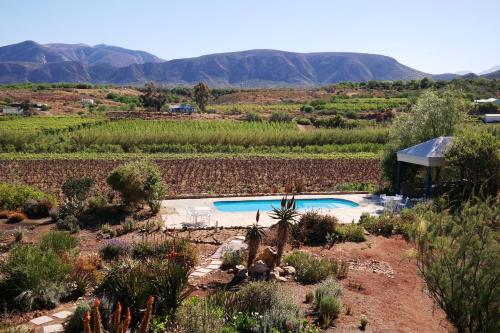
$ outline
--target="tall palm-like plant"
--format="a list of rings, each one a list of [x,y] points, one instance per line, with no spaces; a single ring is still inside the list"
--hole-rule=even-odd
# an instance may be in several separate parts
[[[299,214],[296,209],[296,205],[294,195],[290,200],[285,196],[281,199],[281,204],[279,208],[274,208],[270,214],[271,218],[278,220],[278,222],[273,226],[277,227],[277,247],[276,266],[280,266],[284,250],[292,225],[296,222],[296,218]]]
[[[256,214],[256,221],[247,231],[246,235],[245,240],[248,245],[248,250],[247,267],[250,268],[254,261],[257,255],[260,244],[263,238],[264,232],[263,228],[258,225],[260,214],[259,209]]]

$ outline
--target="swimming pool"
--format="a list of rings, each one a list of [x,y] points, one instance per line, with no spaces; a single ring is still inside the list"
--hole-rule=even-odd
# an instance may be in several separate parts
[[[271,211],[275,207],[280,207],[281,199],[263,199],[261,200],[249,200],[227,201],[218,201],[214,202],[214,205],[218,211],[225,212],[250,212],[259,210],[263,212]],[[300,210],[304,210],[311,209],[311,210],[323,208],[327,209],[346,208],[358,207],[357,203],[348,200],[331,198],[317,198],[315,199],[296,199],[296,207]]]

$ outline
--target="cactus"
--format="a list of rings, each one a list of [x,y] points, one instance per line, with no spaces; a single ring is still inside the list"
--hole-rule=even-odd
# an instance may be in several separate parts
[[[119,301],[115,311],[112,315],[109,322],[110,326],[109,332],[114,333],[126,333],[129,329],[131,322],[131,312],[129,307],[126,308],[125,317],[122,321],[122,306]],[[83,319],[84,333],[103,333],[101,316],[99,308],[100,302],[97,298],[94,303],[92,314],[93,316],[93,327],[91,330],[91,315],[89,311],[87,311]],[[149,330],[149,324],[152,317],[154,298],[153,296],[149,296],[147,302],[147,308],[139,326],[138,333],[147,333]]]

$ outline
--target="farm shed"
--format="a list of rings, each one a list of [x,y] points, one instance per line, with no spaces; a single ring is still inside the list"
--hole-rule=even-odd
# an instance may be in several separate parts
[[[170,109],[169,107],[170,112],[181,113],[189,113],[187,114],[193,113],[196,111],[195,107],[185,104],[182,104],[178,105],[170,105]]]
[[[445,154],[446,150],[453,141],[454,137],[446,137],[442,136],[424,142],[397,152],[397,184],[396,191],[399,195],[400,189],[400,182],[401,166],[402,162],[423,166],[427,167],[427,174],[425,184],[425,196],[429,198],[431,185],[431,173],[432,167],[440,167],[446,165]]]
[[[0,109],[0,115],[11,116],[20,116],[24,114],[24,110],[22,108],[16,107],[2,107],[4,108]]]

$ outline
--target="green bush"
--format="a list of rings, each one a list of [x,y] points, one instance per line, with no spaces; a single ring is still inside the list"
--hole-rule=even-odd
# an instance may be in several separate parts
[[[158,207],[158,202],[163,199],[165,190],[161,182],[160,174],[156,165],[150,162],[142,161],[138,161],[128,163],[117,168],[107,177],[107,182],[115,191],[120,192],[125,204],[134,206],[140,203],[146,202],[153,209]]]
[[[80,230],[79,226],[79,222],[77,218],[75,216],[71,215],[67,215],[66,217],[60,218],[56,220],[56,229],[59,230],[68,231],[72,233],[76,233]]]
[[[23,208],[24,204],[28,202],[34,201],[38,203],[45,205],[46,202],[50,203],[51,207],[55,205],[56,201],[54,197],[46,194],[33,188],[29,186],[6,183],[0,183],[0,210],[14,210]]]
[[[466,202],[452,214],[448,211],[439,212],[429,211],[422,218],[417,229],[415,240],[417,247],[417,264],[421,275],[426,283],[428,292],[435,302],[446,314],[448,319],[456,328],[458,332],[500,332],[500,323],[498,315],[498,310],[500,302],[500,268],[498,264],[500,260],[498,223],[500,216],[500,206],[497,198],[482,201]]]
[[[379,216],[372,216],[367,213],[363,213],[360,218],[359,223],[365,230],[372,234],[388,237],[395,234],[400,234],[408,238],[410,238],[414,224],[413,224],[415,217],[410,211],[403,211],[400,216],[392,213],[385,213]]]
[[[311,125],[312,123],[310,119],[309,118],[301,117],[302,118],[297,118],[296,120],[297,124],[302,125]]]
[[[319,304],[319,309],[320,317],[323,323],[326,327],[330,326],[330,325],[334,319],[338,318],[342,308],[342,302],[337,298],[330,295],[325,295],[321,300]]]
[[[283,123],[287,122],[291,122],[292,118],[290,114],[288,112],[282,111],[275,111],[274,113],[273,111],[269,120],[271,122],[281,122]]]
[[[179,264],[189,269],[193,268],[198,261],[198,253],[196,247],[191,243],[185,240],[172,239],[168,239],[161,242],[139,242],[134,244],[133,249],[133,257],[137,259],[145,259],[149,258],[170,256],[170,258]]]
[[[348,183],[343,183],[335,185],[334,190],[337,191],[356,191],[375,192],[377,188],[377,186],[375,185],[370,183],[356,182],[352,182]]]
[[[111,239],[102,246],[100,250],[100,255],[103,260],[113,260],[130,255],[132,252],[132,244],[128,241],[120,239]]]
[[[461,180],[459,183],[455,184],[452,195],[453,199],[458,199],[458,201],[466,200],[475,196],[487,197],[497,195],[500,183],[499,179],[500,163],[500,139],[487,131],[475,131],[469,130],[459,134],[446,152],[446,158],[448,162],[448,168],[452,170],[456,178]]]
[[[228,251],[224,254],[222,258],[223,262],[221,267],[223,268],[221,269],[232,269],[236,267],[237,265],[241,265],[245,262],[246,256],[246,251],[241,250],[238,250],[234,251]]]
[[[177,314],[177,319],[185,333],[218,333],[222,332],[224,324],[224,308],[210,301],[210,299],[205,298],[191,297],[182,303]]]
[[[308,104],[304,105],[299,109],[302,111],[308,113],[310,113],[314,111],[314,107],[310,105],[306,105]]]
[[[338,236],[338,240],[342,242],[346,241],[349,242],[363,242],[366,240],[364,227],[358,224],[352,223],[350,224],[342,224],[338,225],[335,232]]]
[[[97,196],[93,196],[88,199],[88,207],[93,210],[105,207],[107,204],[107,200],[105,197],[98,195]]]
[[[347,274],[347,264],[343,262],[338,262],[331,259],[316,258],[308,253],[301,251],[296,251],[284,257],[284,262],[288,265],[293,266],[296,270],[295,278],[302,283],[307,284],[320,282],[330,276],[345,277]]]
[[[320,283],[314,290],[314,303],[316,308],[319,309],[322,298],[327,295],[331,296],[335,298],[339,298],[342,294],[342,288],[337,282],[334,278],[328,278]]]
[[[84,317],[87,311],[91,311],[90,307],[87,303],[79,302],[74,312],[65,320],[64,327],[64,333],[80,333],[84,331],[83,323]]]
[[[17,245],[10,252],[5,262],[0,267],[4,279],[0,288],[0,297],[6,300],[12,300],[14,305],[23,310],[29,311],[33,309],[49,308],[57,305],[59,301],[66,293],[66,288],[70,266],[64,262],[60,258],[52,249],[44,250],[31,245]]]
[[[40,244],[40,249],[44,251],[52,250],[56,253],[60,255],[69,253],[76,249],[78,242],[77,238],[64,231],[50,231],[43,235]]]
[[[260,113],[258,112],[247,112],[245,115],[245,121],[255,122],[259,122],[262,121],[262,117]]]
[[[309,211],[301,215],[298,223],[293,227],[292,234],[296,239],[309,245],[318,245],[325,244],[327,235],[335,233],[335,231],[339,223],[338,219],[336,217],[329,215],[324,215],[313,211]]]
[[[230,314],[240,312],[248,314],[257,313],[260,315],[255,326],[254,331],[259,332],[271,332],[275,330],[279,332],[302,332],[304,321],[304,315],[301,309],[289,296],[288,292],[283,288],[275,283],[267,282],[252,282],[238,291],[231,303],[232,308],[229,310]]]
[[[151,295],[155,297],[155,315],[162,316],[173,316],[181,303],[187,295],[184,289],[187,285],[188,273],[188,269],[178,264],[172,260],[164,259],[152,259],[141,261],[127,258],[115,263],[105,277],[103,281],[97,289],[97,295],[106,299],[110,305],[111,308],[119,302],[125,304],[131,308],[133,321],[136,323],[142,317],[140,310],[146,307],[147,298]]]

